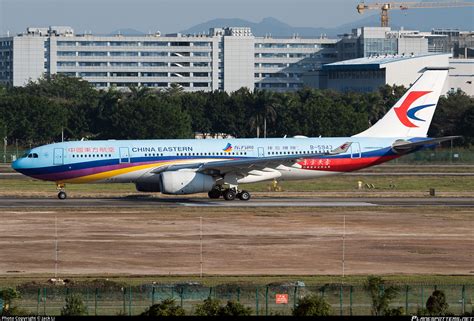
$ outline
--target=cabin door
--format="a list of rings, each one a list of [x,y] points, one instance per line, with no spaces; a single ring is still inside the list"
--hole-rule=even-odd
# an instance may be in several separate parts
[[[56,148],[54,149],[53,164],[56,165],[63,165],[64,163],[64,149],[62,148]]]
[[[360,144],[357,142],[353,142],[351,145],[351,157],[354,158],[360,158],[361,156]]]
[[[119,150],[120,155],[119,162],[122,163],[130,163],[130,159],[129,148],[127,147],[120,147]]]

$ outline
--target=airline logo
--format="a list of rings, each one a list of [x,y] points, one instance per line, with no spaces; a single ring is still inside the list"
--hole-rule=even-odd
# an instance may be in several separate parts
[[[226,147],[222,150],[227,153],[228,153],[232,152],[233,148],[231,144],[229,143],[227,143]]]
[[[399,107],[394,108],[395,112],[401,123],[407,127],[413,128],[420,127],[414,124],[409,120],[422,121],[426,120],[421,119],[416,116],[416,113],[421,110],[428,107],[435,106],[435,104],[430,104],[422,105],[410,108],[413,103],[418,99],[423,96],[432,92],[430,91],[411,91]]]

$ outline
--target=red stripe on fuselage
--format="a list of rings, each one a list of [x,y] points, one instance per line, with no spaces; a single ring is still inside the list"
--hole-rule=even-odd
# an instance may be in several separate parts
[[[398,155],[392,155],[388,156],[367,157],[359,158],[331,158],[317,159],[319,158],[305,159],[297,164],[302,165],[302,169],[311,170],[326,171],[349,172],[376,165],[389,161],[398,157]]]

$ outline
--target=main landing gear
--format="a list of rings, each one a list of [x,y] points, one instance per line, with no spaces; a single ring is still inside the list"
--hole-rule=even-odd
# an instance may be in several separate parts
[[[230,201],[234,200],[237,198],[241,200],[246,201],[250,200],[251,196],[251,195],[248,191],[242,190],[240,191],[235,188],[232,188],[224,189],[220,186],[217,186],[210,191],[208,193],[209,198],[213,199],[217,199],[221,197],[222,195],[225,200]]]
[[[65,184],[63,183],[57,183],[56,185],[58,192],[58,196],[57,194],[58,199],[63,200],[67,198],[67,195],[65,191]]]

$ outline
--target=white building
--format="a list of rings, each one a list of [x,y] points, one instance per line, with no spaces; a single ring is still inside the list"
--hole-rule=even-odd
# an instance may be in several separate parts
[[[254,37],[250,28],[233,27],[229,28],[213,28],[207,35],[188,35],[174,34],[162,36],[158,33],[144,36],[102,36],[86,34],[77,36],[70,27],[50,27],[48,28],[28,28],[26,33],[10,37],[0,37],[0,83],[16,86],[21,86],[44,75],[61,74],[83,78],[98,88],[115,87],[143,86],[157,88],[167,88],[174,84],[180,85],[187,91],[205,91],[222,90],[231,92],[245,86],[251,90],[255,88],[265,88],[275,90],[296,90],[304,85],[300,77],[304,72],[328,62],[336,61],[336,39],[302,39],[298,38],[280,39]]]
[[[419,77],[421,72],[426,68],[434,68],[439,67],[443,68],[450,67],[449,75],[444,87],[444,93],[454,90],[461,89],[469,95],[474,97],[474,89],[472,82],[474,79],[474,60],[470,59],[452,59],[450,54],[427,54],[423,55],[384,55],[347,60],[324,65],[321,70],[307,75],[309,81],[316,87],[340,91],[369,92],[377,91],[378,88],[386,84],[391,85],[401,85],[408,87],[416,81]]]

